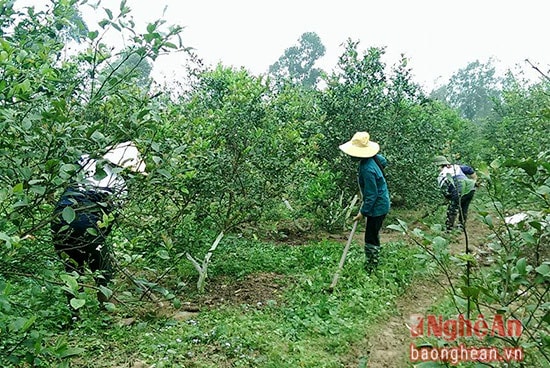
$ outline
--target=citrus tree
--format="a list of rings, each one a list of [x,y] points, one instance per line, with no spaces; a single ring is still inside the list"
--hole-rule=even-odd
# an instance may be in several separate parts
[[[457,114],[444,105],[426,98],[418,87],[412,81],[405,57],[389,72],[381,59],[385,49],[371,48],[362,54],[359,50],[357,42],[348,41],[345,50],[339,60],[338,69],[327,80],[328,87],[321,97],[320,106],[325,118],[320,132],[323,136],[318,157],[329,165],[332,172],[339,173],[338,187],[350,194],[357,190],[353,178],[356,170],[355,163],[340,153],[338,146],[348,140],[358,131],[369,131],[372,140],[381,144],[381,153],[390,161],[386,173],[393,204],[413,206],[434,201],[434,169],[431,163],[433,156],[445,150],[449,140],[464,129]]]
[[[79,0],[52,2],[46,9],[18,8],[13,0],[0,2],[0,214],[0,327],[2,359],[15,364],[45,365],[47,361],[61,361],[79,352],[62,340],[53,345],[48,339],[49,330],[58,328],[60,320],[45,318],[52,315],[62,318],[63,303],[50,303],[62,289],[77,294],[79,287],[75,275],[60,275],[60,265],[50,243],[49,227],[53,206],[62,189],[72,180],[77,169],[75,162],[85,152],[99,157],[107,145],[133,139],[145,150],[154,131],[154,111],[157,107],[144,84],[133,83],[143,76],[133,68],[123,68],[124,63],[114,62],[123,56],[134,55],[134,60],[155,60],[161,53],[182,47],[176,45],[180,27],[164,27],[161,21],[150,24],[141,35],[133,30],[129,7],[123,1],[116,11],[103,9],[105,17],[93,31],[82,23],[78,10]],[[108,31],[130,33],[128,48],[121,53],[105,44],[102,37]],[[68,44],[81,51],[69,51]],[[79,45],[70,44],[69,40],[77,40]]]

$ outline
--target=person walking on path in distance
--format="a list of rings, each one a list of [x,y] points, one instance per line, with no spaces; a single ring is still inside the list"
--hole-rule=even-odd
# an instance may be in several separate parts
[[[362,203],[359,212],[352,220],[359,221],[366,219],[365,240],[365,268],[368,273],[372,272],[377,266],[379,261],[380,241],[379,233],[384,220],[390,209],[390,197],[383,171],[388,161],[379,152],[380,148],[379,144],[370,140],[370,136],[368,132],[356,132],[351,140],[339,146],[344,153],[359,160],[358,175],[358,182],[362,197]]]
[[[451,231],[455,225],[457,214],[459,215],[459,227],[463,228],[465,227],[469,206],[474,196],[477,184],[477,176],[474,169],[467,165],[451,164],[445,156],[436,156],[433,163],[438,166],[440,170],[437,180],[440,189],[444,197],[448,202],[446,221],[446,230]]]

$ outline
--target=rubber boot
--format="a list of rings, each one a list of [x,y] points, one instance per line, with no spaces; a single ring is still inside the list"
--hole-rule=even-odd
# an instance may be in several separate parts
[[[448,232],[452,231],[456,220],[456,214],[447,214],[446,224],[446,228],[447,232]]]
[[[371,273],[375,270],[378,265],[379,257],[378,255],[379,251],[378,247],[372,244],[365,244],[365,257],[366,255],[365,264],[365,271],[370,274]]]

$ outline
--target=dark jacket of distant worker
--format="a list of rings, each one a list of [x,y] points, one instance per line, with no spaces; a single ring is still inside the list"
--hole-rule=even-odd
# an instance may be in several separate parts
[[[385,217],[389,213],[390,207],[390,197],[383,170],[387,163],[386,159],[382,155],[378,154],[380,147],[378,143],[371,141],[369,133],[365,132],[357,132],[351,140],[339,146],[342,151],[350,156],[360,159],[358,173],[358,181],[362,197],[362,204],[359,212],[354,218],[354,222],[366,218],[365,243],[365,252],[366,260],[365,267],[368,272],[372,272],[378,264],[379,259],[380,241],[379,233]]]
[[[477,183],[477,175],[472,167],[465,165],[452,164],[443,156],[435,156],[434,163],[439,167],[440,171],[437,181],[444,198],[448,200],[448,204],[446,222],[446,227],[447,231],[451,231],[454,227],[457,215],[458,213],[460,227],[465,227],[469,206],[474,196]]]
[[[119,175],[123,168],[146,175],[144,163],[141,159],[137,147],[131,142],[124,142],[108,149],[107,153],[99,160],[94,159],[88,155],[82,155],[78,161],[80,168],[77,179],[66,188],[55,206],[53,219],[51,225],[53,243],[56,251],[63,260],[67,272],[75,271],[82,274],[87,265],[95,275],[95,280],[98,286],[106,286],[111,279],[113,270],[110,250],[105,241],[112,229],[115,211],[122,206],[127,195],[127,187],[124,179]],[[97,295],[99,301],[106,301],[107,297],[99,291]]]

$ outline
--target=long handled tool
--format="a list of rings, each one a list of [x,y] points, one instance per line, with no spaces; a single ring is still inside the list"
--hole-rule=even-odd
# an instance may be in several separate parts
[[[344,265],[350,245],[351,243],[358,224],[358,220],[357,219],[354,223],[347,242],[343,251],[343,253],[340,260],[338,269],[334,276],[331,284],[328,290],[330,292],[332,292],[338,281],[339,277]]]

